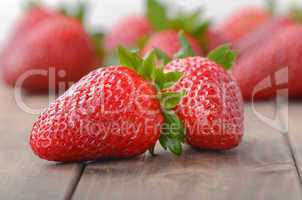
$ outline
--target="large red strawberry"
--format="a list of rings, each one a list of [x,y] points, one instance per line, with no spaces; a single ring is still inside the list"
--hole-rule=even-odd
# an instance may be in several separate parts
[[[302,85],[300,79],[302,72],[302,56],[302,42],[301,38],[302,30],[302,25],[290,25],[278,31],[260,47],[244,54],[237,62],[233,70],[233,74],[238,81],[243,95],[245,99],[252,99],[250,98],[259,99],[273,97],[277,94],[278,90],[288,86],[289,90],[289,95],[292,97],[302,97]],[[284,68],[286,70],[279,71]],[[288,75],[286,72],[288,68]]]
[[[173,30],[167,30],[153,34],[145,45],[145,46],[140,54],[145,55],[152,50],[157,48],[164,52],[171,58],[181,49],[181,44],[179,40],[178,33],[177,31]],[[185,35],[185,36],[192,48],[196,55],[201,55],[202,51],[199,45],[198,41],[188,34]]]
[[[285,28],[293,24],[293,21],[286,17],[276,17],[269,20],[262,25],[254,31],[249,34],[241,39],[236,43],[234,44],[234,48],[242,55],[258,48],[268,40],[277,32],[280,30]]]
[[[152,31],[152,28],[146,17],[138,15],[132,15],[125,18],[114,26],[113,27],[112,29],[108,34],[105,39],[105,46],[108,51],[111,52],[117,48],[119,44],[120,45],[128,47],[134,47],[138,46],[140,42],[144,40]]]
[[[161,126],[165,122],[168,127],[180,127],[180,122],[172,110],[181,98],[181,94],[175,93],[160,93],[159,89],[164,88],[165,80],[173,81],[177,81],[180,76],[178,72],[164,73],[154,66],[155,58],[155,53],[150,53],[148,57],[144,60],[134,53],[129,52],[120,47],[119,51],[121,63],[126,66],[114,66],[103,68],[93,71],[84,77],[54,102],[49,107],[37,120],[34,125],[30,137],[30,144],[35,154],[44,159],[56,161],[74,161],[93,160],[105,158],[117,158],[132,157],[144,153],[147,149],[152,149],[159,138],[161,134]],[[182,128],[178,130],[173,128],[173,138],[169,136],[169,129],[165,129],[165,134],[168,138],[166,146],[174,153],[181,154],[181,144],[184,138]],[[165,101],[160,100],[159,93],[161,97],[165,97]]]
[[[170,89],[175,92],[185,90],[186,93],[176,108],[176,112],[185,124],[186,130],[186,138],[188,143],[193,146],[198,148],[220,150],[230,149],[236,147],[241,140],[243,133],[243,103],[239,88],[233,77],[222,68],[222,66],[230,67],[231,63],[234,58],[234,54],[228,50],[228,46],[224,46],[215,50],[209,54],[209,59],[201,57],[190,57],[182,59],[177,59],[165,66],[165,71],[176,71],[183,72],[184,76]]]
[[[255,7],[245,7],[231,13],[234,13],[216,27],[218,31],[223,33],[227,39],[231,41],[232,42],[236,42],[259,27],[261,25],[267,21],[270,17],[270,13],[264,9],[263,8]]]
[[[71,82],[76,81],[100,63],[100,61],[93,43],[89,35],[85,31],[81,22],[71,17],[61,15],[57,13],[53,13],[41,7],[28,11],[20,21],[12,34],[13,36],[8,40],[6,45],[2,52],[0,63],[1,63],[2,75],[6,83],[10,85],[20,84],[21,87],[31,91],[46,91],[50,89],[58,88],[60,82],[65,88]],[[54,73],[50,72],[50,68],[54,69]]]

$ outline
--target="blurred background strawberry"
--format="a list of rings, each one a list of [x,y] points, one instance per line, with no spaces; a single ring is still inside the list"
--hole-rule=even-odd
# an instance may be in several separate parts
[[[3,30],[7,30],[10,26],[11,31],[2,36],[2,48],[0,61],[3,80],[10,85],[14,86],[19,78],[27,71],[33,69],[42,69],[47,71],[52,67],[58,72],[62,71],[65,73],[55,73],[55,84],[49,85],[49,77],[40,75],[28,77],[21,86],[29,91],[45,91],[58,88],[60,82],[67,88],[69,83],[76,81],[96,67],[117,63],[116,56],[116,48],[120,45],[140,51],[141,56],[145,56],[152,49],[159,48],[170,57],[180,50],[180,43],[177,32],[183,30],[187,39],[196,55],[206,56],[209,51],[222,44],[229,42],[238,55],[233,73],[240,85],[242,92],[247,100],[253,96],[254,89],[265,77],[275,76],[276,70],[287,66],[290,75],[286,77],[289,81],[290,96],[299,97],[301,93],[298,76],[293,74],[300,74],[299,61],[300,52],[295,34],[285,30],[299,29],[302,16],[300,7],[302,3],[297,1],[296,4],[288,1],[261,0],[253,1],[232,1],[222,5],[220,1],[208,1],[198,2],[191,0],[184,2],[180,1],[160,0],[131,0],[131,6],[125,1],[83,1],[75,6],[75,1],[44,1],[46,2],[30,4],[19,18],[3,24]],[[277,88],[270,87],[270,92],[266,91],[264,95],[255,95],[256,99],[270,98],[275,96]],[[283,41],[277,41],[278,35],[286,34],[293,35],[294,39],[278,38]],[[21,4],[17,0],[13,2],[5,2],[5,4]],[[89,13],[86,5],[90,5]],[[95,30],[105,30],[100,32]]]

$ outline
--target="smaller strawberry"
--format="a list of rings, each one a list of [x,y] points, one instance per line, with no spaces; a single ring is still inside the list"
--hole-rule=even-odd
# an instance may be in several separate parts
[[[135,47],[140,46],[140,42],[144,40],[152,31],[152,27],[146,18],[146,17],[138,15],[132,15],[125,18],[123,18],[123,20],[116,24],[108,34],[105,39],[105,48],[110,52],[114,51],[118,46],[119,45],[125,46],[128,47]]]
[[[227,39],[233,43],[237,42],[238,41],[248,34],[252,32],[257,29],[260,25],[264,24],[270,17],[270,13],[266,10],[262,8],[256,7],[245,7],[233,12],[233,15],[230,16],[220,24],[216,27],[217,31],[221,32]]]
[[[114,66],[102,68],[91,72],[74,85],[64,94],[51,104],[47,110],[38,118],[33,127],[30,137],[30,144],[35,154],[44,159],[54,161],[77,161],[94,160],[108,158],[124,158],[136,156],[143,153],[148,149],[152,150],[162,133],[166,138],[165,148],[178,155],[182,152],[182,148],[181,144],[184,139],[182,124],[176,115],[172,110],[180,100],[183,94],[174,92],[161,92],[160,90],[172,85],[182,76],[177,72],[163,73],[163,71],[155,67],[155,61],[156,57],[153,51],[143,60],[135,53],[130,52],[123,48],[119,48],[121,66]],[[165,122],[165,128],[161,127]]]
[[[221,67],[229,69],[232,65],[235,58],[235,54],[229,50],[229,46],[225,45],[214,50],[209,54],[208,58],[198,57],[188,57],[180,59],[176,59],[164,67],[166,72],[175,71],[179,71],[185,75],[173,86],[168,90],[174,92],[185,91],[185,95],[175,109],[175,111],[183,122],[186,128],[186,138],[188,143],[194,147],[203,149],[220,150],[230,149],[236,147],[241,141],[243,134],[243,122],[244,114],[242,97],[238,86],[234,78]],[[163,143],[166,138],[161,138]]]

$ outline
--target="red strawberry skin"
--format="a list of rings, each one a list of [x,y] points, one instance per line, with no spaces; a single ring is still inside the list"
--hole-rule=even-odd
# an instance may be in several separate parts
[[[16,24],[11,33],[11,40],[14,40],[18,38],[19,36],[22,37],[29,31],[32,29],[44,20],[49,18],[58,16],[56,13],[49,10],[43,7],[35,7],[26,12],[25,15],[20,18],[19,21],[16,22]]]
[[[233,70],[233,74],[238,81],[243,95],[245,99],[250,100],[253,95],[253,91],[259,83],[267,78],[272,78],[276,84],[271,86],[269,85],[265,86],[262,91],[256,91],[259,93],[255,93],[254,99],[263,99],[275,97],[277,90],[277,85],[284,85],[284,81],[281,80],[289,78],[285,83],[289,82],[289,84],[284,86],[289,87],[289,93],[290,97],[302,97],[302,85],[300,80],[302,73],[302,61],[301,57],[302,53],[302,42],[301,38],[302,30],[302,25],[292,25],[280,30],[256,50],[253,50],[243,55],[237,62]],[[276,74],[276,72],[284,67],[288,67],[288,76],[284,73],[281,77]]]
[[[199,57],[191,57],[189,58],[175,60],[168,64],[164,69],[168,71],[179,71],[184,73],[183,77],[176,85],[172,87],[172,91],[180,91],[185,90],[186,94],[182,99],[176,109],[176,111],[185,124],[187,130],[186,135],[187,142],[192,146],[203,149],[218,150],[224,150],[236,147],[240,142],[243,135],[243,119],[244,112],[243,107],[243,103],[239,88],[232,76],[215,63],[205,58]]]
[[[234,48],[238,50],[241,56],[242,55],[253,50],[260,47],[258,46],[262,44],[263,44],[272,37],[273,34],[282,29],[294,24],[291,20],[286,17],[278,17],[267,21],[253,32],[244,37],[235,44],[234,43]]]
[[[267,20],[270,18],[270,14],[265,10],[261,8],[255,7],[245,7],[233,12],[234,14],[230,16],[217,27],[218,31],[223,33],[227,39],[233,42],[236,42],[248,34],[255,30]]]
[[[60,97],[38,118],[33,127],[30,137],[30,144],[35,154],[44,159],[54,161],[74,161],[93,160],[105,158],[119,158],[132,157],[141,154],[154,145],[159,138],[160,134],[160,128],[163,122],[163,117],[160,110],[160,104],[155,97],[156,93],[156,89],[130,69],[125,67],[114,67],[102,68],[91,72],[74,85],[64,94]]]
[[[208,52],[209,52],[221,45],[227,43],[228,41],[226,37],[221,33],[214,29],[210,28],[209,27],[207,34],[206,32],[207,48]]]
[[[153,49],[155,48],[159,48],[160,49],[164,52],[170,57],[172,58],[174,54],[175,54],[180,50],[181,46],[180,42],[179,41],[178,32],[175,30],[164,30],[166,31],[159,32],[152,35],[149,39],[142,51],[142,55],[145,55]],[[198,43],[198,41],[188,34],[186,34],[186,37],[189,43],[196,54],[197,55],[201,55],[202,51]]]
[[[54,67],[56,71],[55,84],[49,85],[49,79],[48,74],[32,76],[26,79],[22,87],[31,91],[46,91],[49,89],[53,89],[58,87],[59,82],[67,84],[70,82],[76,81],[93,69],[95,65],[99,62],[96,57],[90,38],[82,27],[81,23],[74,19],[63,16],[59,16],[55,17],[50,17],[43,20],[24,34],[24,36],[18,36],[18,39],[10,42],[4,50],[0,61],[3,73],[2,74],[5,82],[11,85],[15,85],[18,80],[23,74],[32,70],[44,70],[48,73],[50,67]],[[59,76],[58,71],[63,70],[65,74],[64,76]]]
[[[121,45],[127,47],[135,47],[139,39],[146,37],[152,32],[152,27],[149,22],[145,16],[136,15],[132,15],[125,18],[113,27],[110,33],[106,36],[105,41],[105,46],[108,51],[112,51],[118,47],[118,45]]]

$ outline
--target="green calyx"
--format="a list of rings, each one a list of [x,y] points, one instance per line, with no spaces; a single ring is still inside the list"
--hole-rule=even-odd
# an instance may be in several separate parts
[[[208,59],[218,64],[223,67],[223,68],[227,70],[231,69],[236,58],[236,54],[235,52],[231,50],[231,48],[230,44],[224,44],[211,51],[208,55]]]
[[[165,73],[162,68],[156,66],[156,62],[158,61],[157,54],[161,51],[157,50],[151,51],[144,59],[139,56],[136,51],[130,51],[122,47],[118,47],[118,53],[121,65],[129,68],[136,72],[139,75],[156,86],[157,90],[157,98],[161,105],[161,109],[164,116],[164,123],[159,141],[161,145],[164,149],[167,149],[176,155],[180,155],[182,152],[182,144],[184,140],[185,135],[182,121],[181,121],[173,110],[178,104],[181,100],[184,95],[184,92],[168,92],[164,90],[168,88],[175,84],[182,76],[182,74],[178,72],[171,72]],[[149,150],[154,155],[153,148]]]
[[[197,9],[196,11],[188,13],[186,12],[177,12],[173,15],[170,14],[166,6],[162,4],[157,0],[146,0],[146,15],[153,27],[156,31],[160,31],[168,29],[182,30],[190,34],[198,39],[202,37],[207,31],[210,24],[210,20],[201,20],[202,14],[202,9]]]
[[[277,8],[278,6],[276,0],[266,0],[264,1],[266,10],[268,11],[271,16],[274,16],[277,12]]]
[[[302,23],[302,8],[301,4],[294,3],[296,4],[293,4],[289,7],[288,12],[288,14],[290,18],[291,19],[296,22],[298,23]]]
[[[94,47],[95,52],[98,58],[103,59],[103,58],[105,54],[103,47],[104,33],[101,31],[94,31],[96,32],[91,32],[89,33],[90,37],[91,40]]]
[[[22,5],[22,8],[27,11],[40,6],[42,4],[41,0],[29,0],[25,1]]]
[[[62,14],[66,16],[69,16],[74,18],[78,20],[84,24],[87,16],[88,11],[88,7],[89,7],[87,2],[82,1],[78,0],[76,4],[71,5],[64,3],[63,3],[59,6],[58,11]]]

